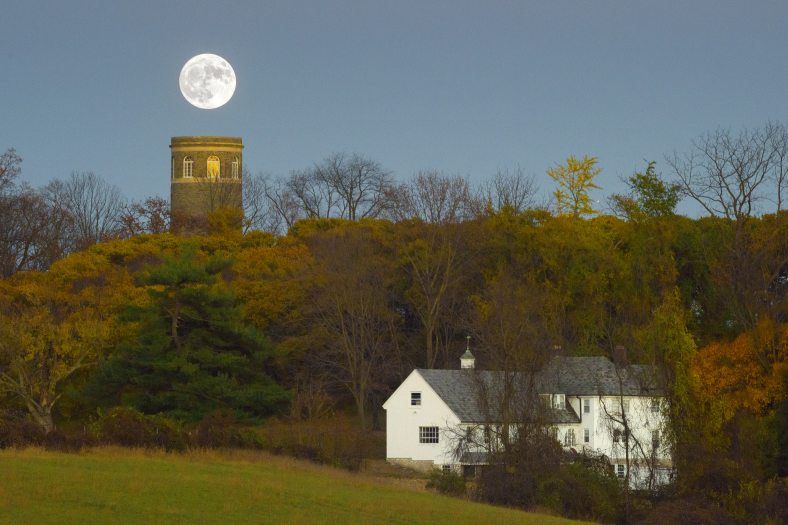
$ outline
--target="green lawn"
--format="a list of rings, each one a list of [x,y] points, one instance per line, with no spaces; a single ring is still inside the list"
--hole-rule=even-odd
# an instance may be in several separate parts
[[[224,523],[340,524],[363,523],[480,525],[580,523],[569,520],[483,505],[402,486],[400,480],[385,480],[258,453],[200,453],[177,455],[111,448],[76,454],[63,454],[32,449],[0,451],[0,524],[111,524]]]

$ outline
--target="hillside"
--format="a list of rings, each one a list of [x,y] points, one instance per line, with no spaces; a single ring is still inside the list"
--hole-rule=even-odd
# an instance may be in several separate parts
[[[284,458],[249,452],[225,453],[199,453],[178,455],[113,448],[107,448],[79,454],[63,454],[32,449],[0,451],[0,524],[92,523],[156,524],[179,523],[259,523],[326,524],[376,523],[477,525],[481,523],[546,524],[581,523],[561,518],[494,507],[438,495],[403,485],[402,480],[374,478]]]

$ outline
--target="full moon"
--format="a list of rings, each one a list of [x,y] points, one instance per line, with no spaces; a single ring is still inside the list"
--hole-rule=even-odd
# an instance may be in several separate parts
[[[221,106],[228,102],[233,95],[236,87],[236,78],[235,73],[229,62],[217,55],[211,54],[200,54],[188,60],[181,70],[179,80],[180,90],[188,102],[201,109],[213,109]]]

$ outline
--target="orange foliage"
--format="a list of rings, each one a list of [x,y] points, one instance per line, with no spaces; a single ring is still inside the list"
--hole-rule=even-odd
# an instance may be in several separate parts
[[[700,395],[706,400],[720,405],[724,419],[728,420],[740,409],[746,409],[758,414],[774,402],[783,398],[785,394],[782,377],[788,370],[785,357],[788,346],[788,325],[762,319],[753,330],[743,333],[730,342],[720,341],[710,343],[697,354],[692,365],[692,372],[700,386]]]

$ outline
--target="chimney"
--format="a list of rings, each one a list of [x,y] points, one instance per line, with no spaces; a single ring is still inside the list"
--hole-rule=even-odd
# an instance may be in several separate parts
[[[628,357],[626,348],[622,345],[618,345],[614,347],[613,356],[613,361],[616,366],[626,366],[628,363]]]
[[[461,365],[461,369],[475,369],[475,358],[470,351],[469,346],[470,340],[470,336],[466,336],[466,350],[464,354],[460,357]]]

